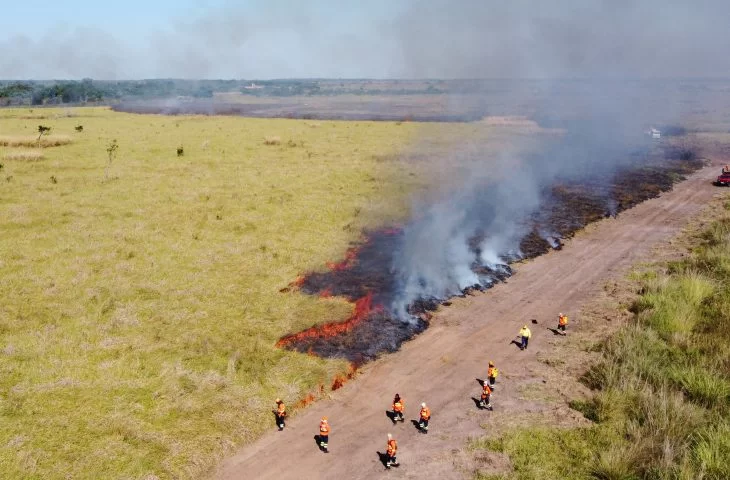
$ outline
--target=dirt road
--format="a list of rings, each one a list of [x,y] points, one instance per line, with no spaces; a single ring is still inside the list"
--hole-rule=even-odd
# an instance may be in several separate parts
[[[516,267],[516,274],[505,283],[477,296],[458,300],[435,315],[430,328],[399,351],[367,366],[357,378],[333,394],[331,399],[318,402],[291,420],[284,432],[275,431],[272,419],[272,432],[223,462],[215,474],[218,479],[278,479],[462,478],[464,473],[455,468],[452,458],[469,438],[485,434],[482,426],[499,421],[501,406],[518,401],[517,389],[521,380],[529,376],[531,365],[537,362],[536,355],[549,349],[556,338],[546,327],[553,327],[559,310],[571,315],[570,329],[581,329],[580,310],[610,278],[625,274],[631,265],[650,256],[651,247],[677,233],[719,190],[710,183],[720,169],[714,165],[703,169],[659,198],[648,201],[614,219],[607,219],[591,226],[567,243],[562,251],[553,252]],[[485,377],[488,359],[495,360],[503,374],[493,397],[495,412],[477,410],[471,397],[478,397],[480,389],[475,379]],[[398,439],[400,468],[386,472],[377,452],[384,452],[388,431]],[[332,429],[329,454],[320,453],[314,439],[321,415],[328,415]],[[407,421],[394,426],[386,416],[386,410],[396,391],[405,399]],[[409,420],[416,419],[421,401],[427,401],[433,413],[430,434],[420,435]],[[521,351],[511,342],[522,325],[536,318],[529,350]]]

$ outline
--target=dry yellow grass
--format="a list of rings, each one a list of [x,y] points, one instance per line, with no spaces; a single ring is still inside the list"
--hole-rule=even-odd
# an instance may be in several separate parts
[[[393,131],[391,124],[327,122],[314,131],[301,121],[231,117],[175,117],[134,115],[82,108],[86,135],[73,135],[74,143],[45,151],[45,162],[4,162],[2,176],[13,177],[0,190],[0,478],[141,478],[200,478],[223,454],[269,430],[271,401],[280,396],[291,405],[347,369],[347,364],[278,349],[274,344],[283,335],[321,322],[345,319],[353,307],[341,300],[278,292],[303,271],[320,268],[343,252],[363,227],[404,212],[403,178],[391,163],[377,162],[376,157],[391,155],[408,142],[416,128]],[[0,110],[0,130],[6,137],[2,145],[33,137],[38,122],[20,119],[22,111]],[[61,117],[46,124],[59,134],[72,133],[78,118]],[[274,135],[297,143],[297,148],[263,146],[262,138]],[[104,182],[108,145],[116,138],[120,147]],[[176,147],[185,143],[185,157],[176,156]],[[0,157],[14,151],[0,145]]]
[[[44,159],[45,157],[43,152],[39,150],[20,150],[18,151],[11,151],[4,154],[3,157],[6,160],[29,161],[36,161]]]
[[[438,167],[456,142],[480,132],[494,132],[478,125],[434,125],[320,121],[318,129],[303,121],[232,117],[137,115],[117,113],[101,108],[84,108],[47,123],[58,134],[71,133],[82,116],[85,133],[64,147],[44,150],[45,162],[4,162],[3,175],[11,179],[0,186],[0,477],[57,479],[140,478],[199,478],[225,454],[271,429],[273,399],[280,397],[291,405],[347,369],[347,363],[276,349],[279,337],[326,321],[341,320],[350,314],[353,306],[341,300],[278,292],[302,272],[323,268],[326,262],[338,259],[363,228],[401,220],[410,206],[408,192],[426,185],[422,175],[454,176],[455,164],[445,173]],[[33,138],[38,122],[20,119],[28,110],[0,109],[0,131],[9,138]],[[108,147],[115,138],[120,146],[104,182]],[[432,156],[401,157],[398,153],[413,145]],[[262,139],[273,135],[287,140],[280,146],[264,146]],[[174,152],[183,143],[186,147],[182,158]],[[0,145],[0,156],[11,151]]]
[[[6,135],[0,136],[0,146],[7,147],[15,147],[44,148],[61,146],[70,144],[73,141],[71,137],[67,135],[53,135],[45,135],[40,138],[40,142],[37,136],[24,135],[10,136]]]

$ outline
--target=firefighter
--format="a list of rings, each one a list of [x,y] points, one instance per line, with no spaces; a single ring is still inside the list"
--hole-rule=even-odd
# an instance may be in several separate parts
[[[396,440],[392,436],[392,434],[388,433],[388,438],[386,454],[387,456],[386,465],[385,463],[386,468],[390,468],[392,466],[398,467],[399,465],[396,458],[397,450],[397,444]]]
[[[277,408],[273,411],[276,416],[277,425],[280,432],[284,429],[285,425],[286,409],[285,405],[281,399],[277,398],[276,400]]]
[[[483,388],[479,405],[481,409],[485,409],[492,410],[492,406],[490,400],[490,398],[492,391],[489,385],[488,381],[483,381]]]
[[[526,350],[528,346],[529,340],[531,336],[531,332],[527,325],[525,325],[519,330],[519,335],[521,339],[521,343],[520,348],[522,350]]]
[[[422,433],[427,434],[428,432],[428,423],[430,419],[431,415],[430,409],[427,406],[425,402],[421,404],[420,416],[419,425],[418,423],[419,429]]]
[[[489,361],[488,372],[487,371],[488,377],[488,379],[491,390],[494,390],[495,388],[496,379],[499,373],[498,369],[495,366],[493,361]]]
[[[396,393],[394,398],[392,407],[393,415],[393,421],[394,423],[398,421],[404,421],[404,402],[398,393]]]
[[[558,324],[558,330],[562,335],[566,335],[566,328],[568,323],[568,319],[567,315],[563,315],[563,313],[559,313]]]
[[[331,429],[326,416],[322,416],[319,428],[319,444],[320,448],[323,452],[328,453],[328,439]]]

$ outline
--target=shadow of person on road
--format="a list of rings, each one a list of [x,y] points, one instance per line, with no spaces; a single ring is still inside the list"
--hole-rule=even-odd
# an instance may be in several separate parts
[[[412,418],[411,422],[418,431],[421,432],[421,428],[420,425],[419,420],[413,420]]]
[[[391,421],[394,425],[396,424],[398,420],[397,419],[395,412],[394,412],[390,410],[386,410],[385,413],[386,415]]]
[[[389,458],[387,454],[387,453],[382,452],[378,451],[376,452],[379,458],[379,460],[386,469],[388,468],[387,463]]]
[[[471,397],[471,398],[474,402],[476,407],[480,409],[484,409],[483,408],[481,405],[481,399],[475,397]]]
[[[320,444],[321,440],[321,436],[318,434],[313,436],[316,444],[320,451],[327,453],[328,453],[322,445]]]
[[[518,336],[509,343],[516,345],[520,350],[524,349],[522,348],[521,337]]]
[[[476,378],[476,380],[478,383],[481,388],[483,386],[485,381],[484,379]]]
[[[553,328],[547,327],[548,331],[549,330],[555,335],[565,336],[565,333],[564,333],[556,328]]]

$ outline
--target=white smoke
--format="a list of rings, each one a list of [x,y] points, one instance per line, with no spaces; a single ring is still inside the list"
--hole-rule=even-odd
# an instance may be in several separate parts
[[[420,215],[404,229],[401,246],[394,257],[393,270],[396,276],[396,295],[390,310],[399,318],[406,320],[411,318],[407,308],[419,299],[440,300],[460,293],[466,288],[480,285],[487,286],[493,281],[490,277],[477,274],[474,267],[485,267],[495,270],[505,267],[508,257],[519,257],[519,240],[529,231],[525,219],[540,205],[540,193],[533,188],[537,184],[529,170],[522,171],[519,160],[505,156],[497,162],[477,162],[470,179],[439,202],[424,206],[415,206],[414,210]],[[473,156],[478,149],[470,148],[469,156]]]

